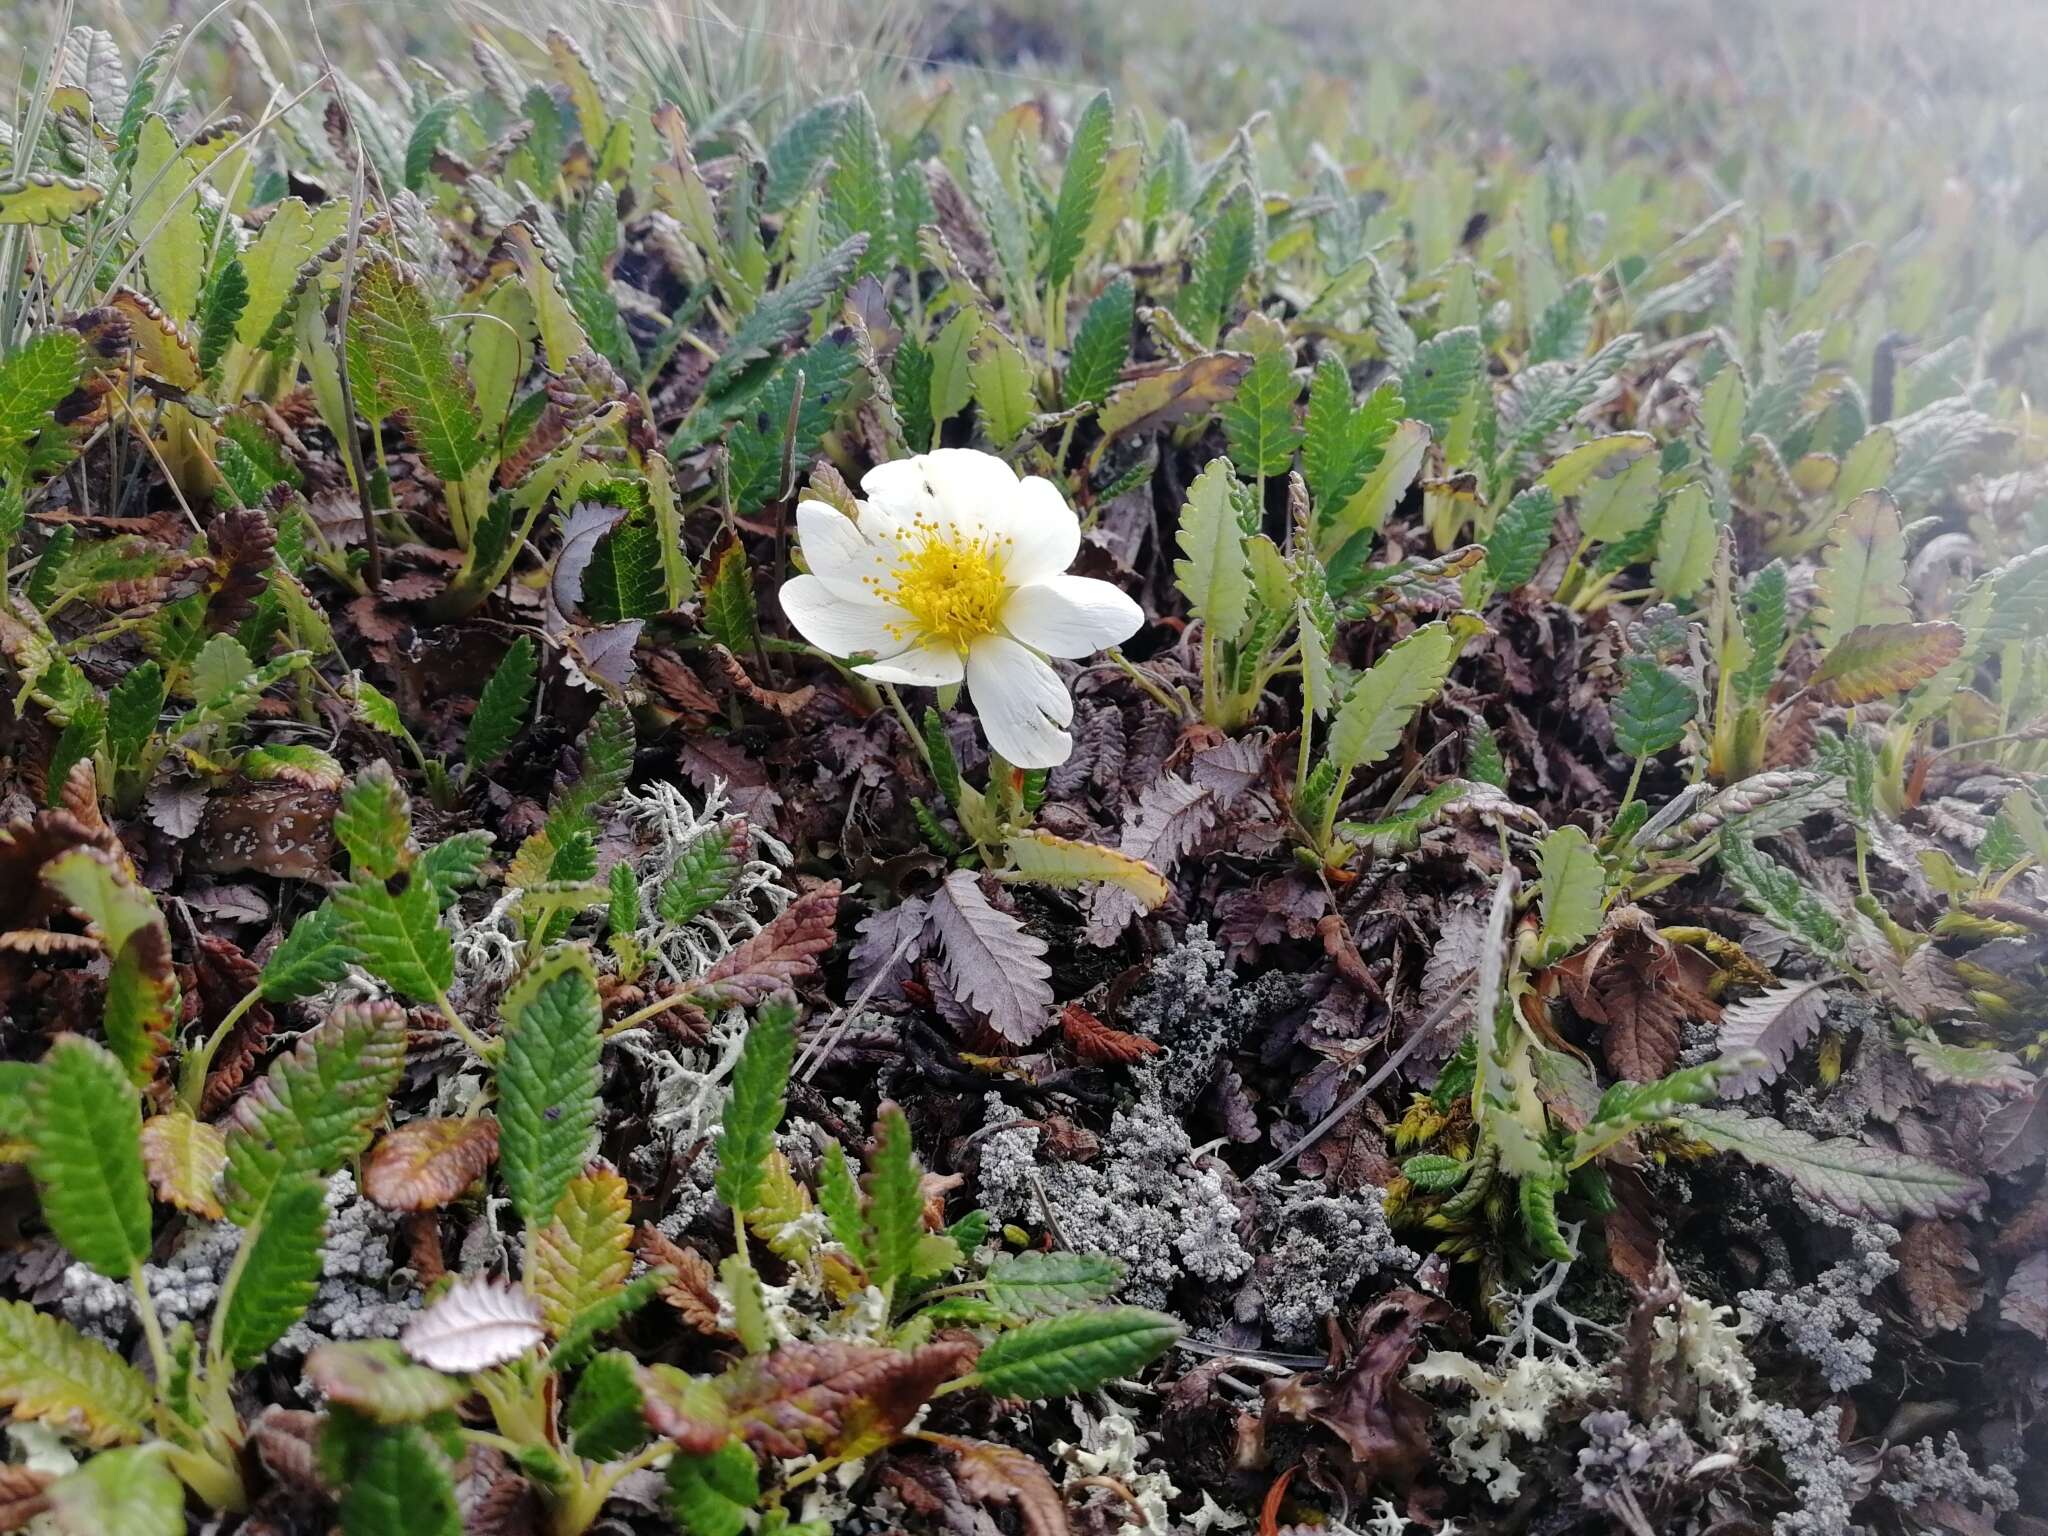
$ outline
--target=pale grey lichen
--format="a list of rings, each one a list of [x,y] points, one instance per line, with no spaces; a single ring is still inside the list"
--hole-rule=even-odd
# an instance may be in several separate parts
[[[1855,1536],[1854,1503],[1862,1497],[1866,1483],[1862,1469],[1842,1451],[1839,1429],[1839,1410],[1824,1408],[1815,1414],[1783,1404],[1763,1404],[1757,1417],[1760,1427],[1776,1449],[1795,1494],[1793,1507],[1775,1517],[1772,1536]]]
[[[727,896],[685,923],[670,923],[660,915],[659,897],[679,857],[701,837],[732,825],[722,785],[715,785],[699,810],[674,782],[656,780],[621,793],[618,807],[642,839],[624,856],[635,874],[644,920],[633,937],[658,978],[672,985],[694,980],[739,942],[752,935],[796,896],[783,874],[792,857],[789,848],[750,822],[746,828],[751,851]],[[456,976],[453,992],[465,996],[473,987],[489,993],[504,985],[524,962],[526,925],[519,911],[524,892],[509,885],[487,910],[471,921],[457,907],[450,912]]]
[[[360,1196],[350,1172],[340,1171],[326,1181],[328,1218],[320,1282],[305,1317],[284,1334],[276,1348],[287,1354],[302,1354],[323,1340],[394,1337],[419,1305],[409,1285],[396,1300],[391,1293],[400,1267],[391,1246],[398,1219]],[[164,1264],[145,1264],[143,1273],[155,1311],[166,1330],[187,1323],[204,1333],[244,1234],[240,1227],[223,1222],[192,1225]],[[69,1268],[59,1310],[80,1331],[115,1345],[135,1320],[130,1290],[77,1263]]]
[[[400,1266],[392,1247],[399,1218],[359,1195],[350,1172],[334,1173],[327,1183],[328,1220],[320,1283],[304,1318],[284,1335],[277,1348],[292,1353],[303,1353],[322,1341],[396,1337],[416,1311],[420,1300],[412,1285],[401,1285],[398,1298],[391,1294]]]
[[[1298,987],[1293,977],[1275,970],[1240,985],[1232,971],[1226,951],[1209,937],[1205,926],[1193,925],[1181,942],[1152,961],[1145,987],[1125,1005],[1122,1027],[1158,1040],[1165,1050],[1143,1073],[1157,1083],[1160,1097],[1175,1112],[1191,1104],[1209,1085],[1217,1064],[1262,1019],[1293,998]]]
[[[1015,1124],[1017,1116],[998,1094],[988,1095],[986,1124],[1000,1127],[978,1141],[980,1201],[998,1221],[1051,1225],[1065,1244],[1078,1251],[1104,1253],[1125,1263],[1124,1299],[1159,1307],[1183,1275],[1212,1283],[1237,1279],[1253,1262],[1239,1238],[1240,1214],[1217,1166],[1197,1162],[1182,1120],[1151,1094],[1115,1114],[1099,1160],[1088,1164],[1039,1159],[1042,1132],[1032,1123]]]
[[[1832,1391],[1843,1391],[1869,1380],[1883,1321],[1864,1301],[1900,1268],[1889,1250],[1901,1240],[1898,1230],[1884,1223],[1847,1222],[1852,1252],[1807,1283],[1788,1288],[1765,1287],[1744,1292],[1739,1299],[1743,1311],[1758,1324],[1776,1326],[1793,1351],[1813,1362]]]
[[[1625,1409],[1604,1409],[1588,1414],[1580,1424],[1589,1441],[1578,1453],[1576,1476],[1585,1502],[1595,1508],[1619,1511],[1653,1505],[1679,1486],[1701,1458],[1701,1450],[1681,1421],[1662,1415],[1647,1425],[1638,1424]]]
[[[1984,1473],[1977,1470],[1957,1435],[1951,1431],[1938,1449],[1931,1435],[1910,1446],[1894,1446],[1885,1456],[1886,1476],[1875,1491],[1908,1512],[1923,1504],[1942,1502],[1983,1509],[1994,1517],[2017,1508],[2019,1501],[2016,1475],[2006,1467],[1992,1464]]]
[[[1247,1190],[1275,1213],[1269,1238],[1262,1238],[1253,1276],[1239,1302],[1240,1317],[1247,1321],[1260,1314],[1274,1343],[1305,1346],[1321,1338],[1325,1316],[1338,1311],[1360,1281],[1386,1270],[1409,1271],[1421,1263],[1421,1256],[1394,1238],[1385,1218],[1382,1193],[1370,1184],[1351,1196],[1328,1195],[1317,1184],[1282,1188],[1277,1171],[1262,1171],[1247,1182]]]

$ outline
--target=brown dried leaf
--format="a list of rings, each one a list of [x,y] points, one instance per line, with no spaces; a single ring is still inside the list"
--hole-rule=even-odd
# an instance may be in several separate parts
[[[641,1259],[649,1265],[670,1271],[658,1292],[694,1331],[713,1337],[730,1336],[719,1320],[719,1303],[715,1288],[716,1274],[711,1264],[693,1249],[673,1241],[651,1224],[641,1225],[634,1245]]]
[[[1027,932],[1015,916],[991,904],[972,871],[954,871],[930,898],[931,925],[947,981],[962,1000],[986,1017],[990,1027],[1012,1045],[1025,1045],[1044,1029],[1053,998],[1045,941]]]
[[[1945,1332],[1961,1327],[1982,1301],[1979,1265],[1970,1248],[1965,1229],[1955,1221],[1919,1220],[1909,1225],[1891,1253],[1900,1263],[1899,1280],[1916,1319],[1927,1332]]]
[[[1248,353],[1220,352],[1200,355],[1181,365],[1170,365],[1128,379],[1113,392],[1098,414],[1105,444],[1121,436],[1135,436],[1170,426],[1197,415],[1205,415],[1232,397],[1254,360]]]
[[[257,598],[267,589],[276,541],[276,529],[264,511],[251,509],[237,509],[218,513],[206,527],[207,550],[212,564],[206,613],[206,628],[216,631],[234,626],[251,613]]]
[[[783,718],[790,718],[801,712],[816,695],[815,686],[807,685],[786,692],[767,689],[753,680],[737,657],[722,645],[714,645],[711,654],[720,674],[731,688],[741,696]]]
[[[942,1384],[966,1371],[979,1351],[972,1341],[944,1341],[905,1351],[872,1345],[839,1342],[786,1344],[766,1355],[746,1358],[727,1371],[715,1384],[731,1415],[732,1428],[755,1449],[776,1456],[797,1456],[812,1448],[833,1455],[848,1447],[885,1445]]]
[[[0,1531],[14,1531],[50,1507],[45,1491],[55,1479],[54,1474],[38,1471],[20,1464],[0,1464]]]
[[[834,880],[804,893],[757,934],[726,954],[690,989],[694,1001],[703,1007],[728,1006],[752,1007],[773,994],[792,988],[816,973],[819,957],[829,951],[836,939],[836,918],[841,886]]]
[[[1065,1504],[1044,1468],[1027,1453],[1008,1446],[947,1436],[933,1438],[953,1457],[955,1482],[963,1493],[985,1504],[1014,1506],[1027,1536],[1069,1536],[1070,1530]]]
[[[469,1188],[498,1155],[498,1125],[492,1118],[425,1118],[407,1123],[388,1133],[371,1152],[364,1167],[363,1192],[376,1204],[393,1211],[419,1212],[447,1205]]]
[[[1322,1424],[1344,1442],[1352,1456],[1345,1475],[1359,1492],[1378,1480],[1406,1489],[1430,1460],[1430,1408],[1401,1382],[1425,1326],[1449,1320],[1452,1311],[1442,1299],[1401,1288],[1379,1301],[1363,1319],[1358,1347],[1346,1363],[1267,1384],[1264,1416],[1270,1422]]]
[[[248,1440],[262,1466],[277,1482],[307,1493],[325,1492],[318,1470],[318,1442],[323,1419],[319,1413],[271,1405],[263,1409],[250,1426]]]
[[[1112,1028],[1078,1002],[1070,1002],[1063,1008],[1060,1019],[1062,1034],[1069,1047],[1084,1060],[1105,1064],[1127,1065],[1160,1052],[1160,1044],[1152,1039]]]
[[[2024,1329],[2048,1343],[2048,1252],[2036,1252],[2017,1266],[2009,1277],[2000,1305],[2000,1315],[2003,1320]]]
[[[1553,967],[1575,1011],[1591,1022],[1603,1025],[1602,1045],[1609,1067],[1622,1077],[1639,1082],[1650,1082],[1670,1071],[1677,1061],[1681,1023],[1690,1017],[1717,1021],[1721,1012],[1705,990],[1716,968],[1696,951],[1664,940],[1642,909],[1624,906],[1611,913],[1602,935],[1586,949]]]

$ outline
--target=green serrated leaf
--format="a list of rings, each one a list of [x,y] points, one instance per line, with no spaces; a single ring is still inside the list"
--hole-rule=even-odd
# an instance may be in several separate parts
[[[1008,1313],[1021,1317],[1047,1316],[1089,1305],[1111,1295],[1123,1279],[1124,1265],[1104,1255],[1034,1251],[997,1258],[985,1276],[987,1298]]]
[[[1445,442],[1456,419],[1466,410],[1482,377],[1483,344],[1477,327],[1463,326],[1442,332],[1419,345],[1403,372],[1401,393],[1408,416],[1427,425],[1436,441]]]
[[[752,653],[758,641],[758,619],[751,565],[738,539],[729,537],[715,545],[707,557],[703,604],[703,621],[707,633],[738,656]]]
[[[388,883],[363,875],[334,890],[329,897],[339,928],[339,937],[356,952],[356,962],[401,995],[416,1002],[433,1002],[444,994],[454,979],[453,943],[442,925],[438,890],[427,881],[398,874]]]
[[[180,1536],[186,1531],[185,1489],[167,1465],[161,1444],[115,1449],[94,1457],[50,1486],[44,1496],[48,1503],[47,1528],[54,1536]]]
[[[262,1079],[238,1101],[227,1134],[226,1208],[231,1219],[247,1228],[263,1220],[280,1189],[304,1177],[324,1178],[366,1149],[404,1065],[406,1034],[403,1012],[390,1003],[344,1005],[271,1065]]]
[[[231,253],[222,259],[202,294],[198,316],[198,359],[201,372],[209,377],[214,376],[236,335],[238,325],[249,299],[248,277],[240,260]]]
[[[481,419],[468,378],[455,359],[446,336],[436,324],[421,283],[388,257],[370,260],[355,277],[347,340],[362,361],[366,378],[374,382],[376,398],[389,411],[401,411],[427,466],[446,483],[458,483],[485,461],[488,451],[481,432]]]
[[[1397,745],[1415,713],[1439,694],[1462,644],[1461,636],[1443,621],[1427,624],[1394,645],[1354,682],[1332,720],[1327,746],[1330,760],[1337,765],[1340,780],[1383,759]]]
[[[1652,581],[1665,596],[1676,599],[1691,598],[1706,581],[1711,571],[1719,533],[1706,485],[1695,482],[1680,488],[1667,506],[1659,528],[1652,570]]]
[[[648,1430],[644,1415],[644,1399],[638,1383],[638,1366],[633,1357],[618,1350],[599,1354],[586,1364],[566,1405],[565,1420],[573,1453],[586,1460],[601,1463],[628,1455],[646,1443]]]
[[[1248,615],[1252,591],[1251,568],[1244,525],[1252,498],[1228,458],[1213,458],[1189,487],[1175,539],[1183,556],[1174,562],[1176,584],[1189,604],[1191,615],[1219,640],[1235,639]]]
[[[993,445],[1001,449],[1015,442],[1027,430],[1035,414],[1034,371],[1029,358],[1001,329],[992,324],[983,326],[969,361],[969,378],[985,432]]]
[[[588,1158],[598,1113],[598,1072],[602,1035],[602,1014],[591,957],[583,946],[571,945],[554,950],[512,985],[503,1001],[503,1054],[497,1066],[501,1172],[516,1211],[531,1230],[549,1221]]]
[[[333,905],[325,904],[301,916],[265,962],[260,983],[265,1001],[280,1002],[311,996],[341,980],[360,955],[347,938],[343,921]]]
[[[753,1452],[735,1438],[707,1456],[680,1452],[671,1458],[667,1471],[669,1505],[686,1536],[739,1536],[746,1531],[760,1496],[758,1465]]]
[[[444,1456],[424,1427],[409,1424],[378,1429],[351,1465],[340,1496],[340,1525],[343,1536],[461,1536],[462,1522],[451,1471]]]
[[[1234,394],[1218,413],[1235,461],[1246,475],[1260,477],[1285,474],[1303,434],[1293,420],[1300,387],[1281,331],[1278,346],[1267,346],[1256,352],[1254,364],[1240,380]]]
[[[1066,1312],[1002,1334],[980,1356],[970,1382],[994,1396],[1034,1400],[1058,1397],[1095,1388],[1139,1370],[1173,1344],[1184,1330],[1176,1318],[1134,1306]]]
[[[679,853],[664,882],[656,904],[663,921],[678,926],[688,923],[732,894],[744,864],[745,846],[730,826],[722,824],[705,828]]]
[[[1932,1218],[1955,1214],[1982,1200],[1988,1192],[1982,1180],[1940,1164],[1845,1137],[1818,1138],[1772,1118],[1753,1116],[1729,1108],[1685,1108],[1677,1117],[1689,1134],[1717,1150],[1732,1152],[1753,1163],[1785,1175],[1802,1192],[1849,1214],[1873,1219]]]
[[[1463,1183],[1470,1170],[1470,1164],[1463,1160],[1441,1154],[1421,1154],[1407,1159],[1402,1165],[1402,1174],[1414,1187],[1431,1192],[1449,1192]]]
[[[759,1008],[735,1067],[717,1145],[716,1193],[731,1211],[743,1214],[752,1210],[759,1200],[769,1154],[774,1150],[774,1134],[782,1119],[785,1092],[794,1055],[796,1012],[792,1004],[774,1000]]]
[[[1542,922],[1539,940],[1545,963],[1553,962],[1577,949],[1599,930],[1606,903],[1606,877],[1597,850],[1584,832],[1573,825],[1554,829],[1545,839],[1539,855]]]
[[[350,857],[352,873],[386,881],[410,864],[411,805],[389,764],[380,760],[368,765],[342,793],[333,824],[336,837]]]
[[[1496,591],[1512,591],[1530,581],[1548,550],[1558,510],[1556,496],[1547,486],[1536,485],[1517,494],[1502,511],[1485,543],[1487,576]]]
[[[828,1143],[820,1168],[817,1198],[819,1208],[825,1215],[834,1239],[859,1265],[869,1264],[869,1248],[866,1238],[860,1192],[843,1148],[836,1139]]]
[[[0,1402],[15,1419],[46,1422],[97,1447],[141,1439],[148,1435],[154,1395],[149,1380],[108,1347],[83,1336],[65,1322],[25,1301],[0,1300]]]
[[[1068,281],[1082,256],[1101,192],[1114,119],[1110,96],[1105,90],[1090,98],[1075,126],[1057,200],[1046,230],[1045,282],[1048,289],[1058,289]]]
[[[1732,826],[1723,832],[1720,850],[1720,867],[1745,901],[1775,926],[1831,961],[1840,961],[1845,940],[1841,920],[1821,897]]]
[[[58,1035],[28,1085],[27,1158],[46,1222],[66,1250],[108,1278],[126,1280],[149,1255],[152,1225],[149,1192],[140,1152],[141,1114],[135,1085],[118,1060],[104,1048],[75,1034]]]
[[[882,274],[894,266],[893,217],[893,192],[887,157],[873,111],[864,94],[854,93],[841,117],[824,188],[824,205],[827,223],[838,240],[865,233],[868,242],[856,270],[862,274]]]
[[[1625,755],[1641,758],[1661,753],[1678,743],[1695,712],[1697,701],[1694,692],[1679,675],[1646,657],[1630,656],[1623,661],[1625,681],[1614,702],[1613,717],[1616,744]]]
[[[1063,404],[1069,408],[1084,404],[1101,404],[1107,400],[1129,358],[1135,314],[1135,287],[1128,276],[1120,276],[1104,288],[1087,310],[1074,337],[1064,381]]]
[[[315,1295],[321,1275],[328,1209],[321,1181],[302,1174],[280,1182],[273,1189],[262,1215],[243,1240],[243,1253],[237,1257],[237,1275],[213,1346],[236,1370],[248,1369],[261,1362],[273,1345],[304,1315]]]
[[[519,635],[508,648],[478,696],[477,708],[470,720],[465,745],[466,770],[472,776],[505,752],[524,725],[526,712],[532,700],[537,668],[537,649],[530,635]]]
[[[878,1285],[890,1292],[917,1269],[917,1248],[924,1235],[921,1171],[917,1163],[907,1119],[896,1105],[884,1104],[877,1121],[874,1150],[868,1176],[868,1222],[872,1231],[870,1277]]]

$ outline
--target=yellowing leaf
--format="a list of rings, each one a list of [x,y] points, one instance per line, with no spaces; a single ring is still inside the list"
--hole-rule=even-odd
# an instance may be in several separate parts
[[[1540,482],[1560,497],[1569,497],[1580,493],[1594,474],[1604,469],[1612,473],[1622,467],[1612,461],[1656,452],[1656,440],[1648,434],[1640,432],[1623,432],[1594,439],[1577,445],[1554,462],[1541,477]]]
[[[1813,693],[1830,703],[1853,705],[1901,693],[1936,675],[1961,655],[1966,636],[1961,626],[1945,622],[1889,622],[1860,626],[1842,635],[1825,657],[1809,683]]]
[[[46,225],[60,223],[79,216],[99,202],[103,194],[99,188],[75,178],[44,173],[31,173],[0,184],[0,225]]]
[[[1169,888],[1163,876],[1149,863],[1103,846],[1077,842],[1038,830],[1024,830],[1012,834],[1006,846],[1012,867],[1027,878],[1047,885],[1072,887],[1093,881],[1117,885],[1138,899],[1148,911],[1165,901]]]
[[[132,232],[141,246],[149,290],[172,320],[182,322],[193,316],[204,280],[204,264],[209,246],[197,206],[196,170],[164,118],[152,112],[142,124],[129,183],[136,199],[130,215]]]
[[[1899,509],[1888,493],[1872,490],[1856,497],[1835,521],[1817,578],[1817,615],[1823,647],[1834,648],[1853,630],[1867,626],[1904,624],[1913,617],[1906,587],[1906,550]]]
[[[0,1401],[16,1418],[43,1421],[99,1447],[142,1438],[148,1432],[153,1394],[147,1378],[110,1349],[78,1333],[72,1326],[24,1301],[0,1301]]]
[[[106,950],[111,962],[106,988],[104,1023],[108,1041],[137,1086],[146,1086],[156,1075],[158,1062],[168,1048],[179,1004],[179,988],[171,960],[168,927],[152,896],[134,880],[123,861],[99,848],[79,847],[67,851],[43,867],[43,879],[89,920],[92,933]]]
[[[141,1130],[141,1151],[149,1180],[159,1200],[209,1220],[221,1220],[224,1214],[217,1188],[226,1164],[226,1141],[219,1129],[198,1120],[181,1108],[146,1120]]]
[[[550,1333],[560,1334],[583,1312],[617,1292],[624,1284],[631,1267],[630,1243],[632,1234],[628,1195],[624,1179],[610,1168],[594,1167],[571,1180],[549,1224],[534,1236],[527,1280]]]

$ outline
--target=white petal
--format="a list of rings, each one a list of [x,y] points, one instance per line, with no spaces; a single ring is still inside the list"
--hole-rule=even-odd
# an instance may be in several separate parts
[[[949,645],[933,643],[915,647],[887,660],[862,665],[855,668],[858,673],[877,681],[916,686],[941,687],[959,683],[965,673],[961,655]]]
[[[1016,589],[1009,597],[1001,615],[1003,626],[1011,636],[1041,653],[1064,658],[1080,658],[1127,639],[1141,627],[1145,619],[1138,605],[1120,589],[1104,580],[1066,575],[1060,575]]]
[[[1078,554],[1081,540],[1079,520],[1056,485],[1042,477],[1034,476],[1023,479],[1001,508],[992,529],[1010,542],[1005,552],[1005,580],[1012,586],[1028,585],[1067,571]]]
[[[841,597],[814,575],[798,575],[785,582],[779,592],[784,613],[807,642],[832,655],[842,657],[865,651],[891,657],[905,647],[914,630],[910,614],[892,605]]]
[[[1073,719],[1073,703],[1063,683],[1045,660],[1011,638],[991,635],[976,641],[968,654],[966,674],[972,702],[990,746],[1013,765],[1024,768],[1049,768],[1064,762],[1072,750],[1072,740],[1064,729]]]
[[[799,545],[810,572],[838,597],[874,603],[886,589],[893,562],[892,553],[874,545],[850,519],[836,509],[821,502],[801,502],[797,509]]]
[[[1000,458],[974,449],[943,449],[877,466],[863,477],[862,487],[868,498],[901,528],[922,524],[946,535],[972,537],[989,528],[992,519],[1015,495],[1018,482],[1014,471]]]

